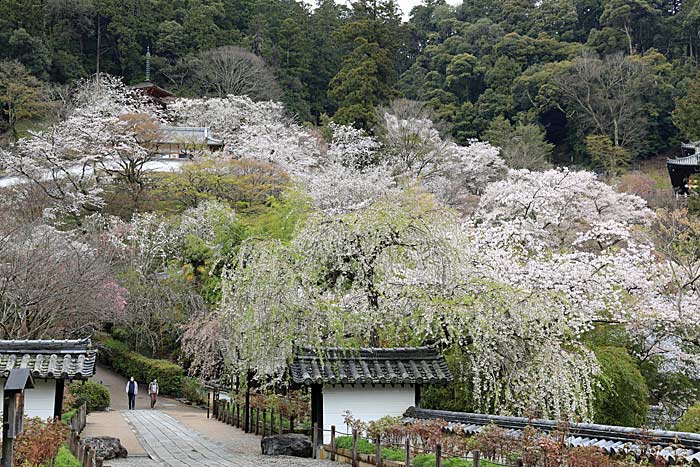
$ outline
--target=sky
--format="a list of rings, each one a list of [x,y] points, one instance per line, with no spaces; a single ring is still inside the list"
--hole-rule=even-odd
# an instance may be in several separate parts
[[[403,21],[409,21],[410,13],[413,7],[422,3],[422,0],[396,0],[403,14]],[[462,0],[447,0],[447,3],[456,6],[462,3]],[[350,4],[350,0],[336,0],[336,3],[341,3]],[[312,1],[310,2],[306,2],[312,5],[316,3]]]
[[[409,17],[410,17],[410,13],[413,7],[422,3],[422,0],[396,0],[402,10],[403,16],[403,21],[408,21]],[[447,0],[447,3],[454,5],[457,5],[461,3],[461,0]]]

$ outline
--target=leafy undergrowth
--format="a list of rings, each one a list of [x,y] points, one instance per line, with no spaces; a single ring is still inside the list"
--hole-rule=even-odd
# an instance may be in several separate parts
[[[77,408],[74,408],[70,410],[61,415],[61,421],[67,425],[70,421],[72,417],[76,414],[78,410]]]
[[[62,445],[59,450],[53,465],[55,467],[81,467],[80,463],[77,459],[70,451],[66,445]]]
[[[44,422],[37,418],[25,419],[24,426],[24,431],[17,436],[14,445],[14,465],[26,467],[36,467],[50,464],[57,454],[66,437],[66,427],[63,423],[56,421]]]

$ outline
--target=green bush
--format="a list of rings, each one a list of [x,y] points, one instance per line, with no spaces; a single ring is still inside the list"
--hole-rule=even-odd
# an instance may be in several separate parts
[[[624,348],[618,347],[601,347],[594,350],[602,371],[598,379],[600,386],[595,389],[594,411],[595,411],[594,419],[596,423],[635,427],[639,427],[645,424],[648,410],[648,389],[644,379],[632,358]]]
[[[170,361],[166,360],[149,358],[128,349],[126,344],[112,338],[101,339],[98,354],[101,362],[112,367],[118,373],[128,378],[133,376],[135,380],[147,383],[157,377],[160,393],[181,396],[183,380],[185,376],[185,369]]]
[[[76,406],[80,406],[83,402],[86,403],[88,412],[99,411],[105,410],[110,404],[110,395],[108,389],[104,386],[98,383],[90,381],[84,382],[77,382],[70,385],[69,390],[76,398]]]
[[[197,379],[188,377],[182,377],[182,383],[181,396],[194,403],[199,404],[206,404],[207,400],[207,393],[204,388],[202,384]]]
[[[68,424],[73,416],[77,413],[78,409],[77,408],[73,408],[65,413],[61,416],[61,421],[66,424]]]
[[[676,430],[685,432],[700,433],[700,401],[689,408],[683,415],[676,426]]]
[[[55,467],[81,467],[81,463],[75,458],[66,445],[62,445],[59,449],[58,453],[53,465]]]

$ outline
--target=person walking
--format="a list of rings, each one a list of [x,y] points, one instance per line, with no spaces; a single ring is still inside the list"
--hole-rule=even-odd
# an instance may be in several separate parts
[[[157,401],[157,396],[159,392],[159,387],[157,381],[158,380],[154,378],[152,382],[149,385],[148,391],[150,396],[151,402],[151,408],[152,410],[155,406]]]
[[[135,400],[138,393],[138,385],[133,376],[132,376],[126,385],[126,391],[128,398],[128,402],[129,410],[135,410]]]

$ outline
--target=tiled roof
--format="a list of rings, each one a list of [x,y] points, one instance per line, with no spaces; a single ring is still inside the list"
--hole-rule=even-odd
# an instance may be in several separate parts
[[[343,384],[420,384],[443,385],[454,379],[448,368],[445,359],[434,350],[426,347],[419,348],[364,348],[352,350],[333,348],[323,349],[320,356],[315,350],[306,348],[299,349],[290,367],[293,382],[299,385],[328,384],[332,385]]]
[[[695,166],[700,165],[700,154],[693,154],[688,156],[671,159],[667,159],[667,165],[680,165]]]
[[[700,465],[700,434],[658,430],[643,430],[638,428],[580,423],[571,423],[566,426],[568,434],[567,440],[571,446],[597,446],[609,454],[639,454],[642,450],[642,444],[651,448],[651,454],[662,458],[669,463],[692,463]],[[410,407],[404,415],[404,420],[408,422],[420,419],[441,419],[448,422],[448,430],[468,434],[479,433],[486,425],[493,424],[506,430],[508,434],[517,437],[522,429],[529,426],[545,432],[557,430],[560,426],[559,421],[524,418],[422,409]]]
[[[87,379],[93,376],[95,371],[96,351],[91,347],[90,339],[80,340],[0,340],[0,372],[2,377],[7,377],[12,368],[28,368],[34,378],[64,379]]]
[[[208,127],[176,127],[160,127],[161,137],[159,143],[177,144],[177,143],[215,146],[219,146],[223,144],[222,140],[214,137]]]

